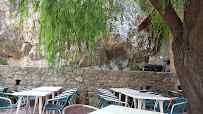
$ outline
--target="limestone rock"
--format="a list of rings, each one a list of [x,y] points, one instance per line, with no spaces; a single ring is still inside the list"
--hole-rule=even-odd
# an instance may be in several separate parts
[[[142,66],[143,63],[147,63],[150,56],[154,56],[156,54],[156,57],[162,56],[162,53],[159,49],[156,53],[155,47],[155,42],[150,41],[148,30],[149,20],[149,16],[144,19],[143,23],[139,24],[139,22],[142,18],[137,13],[131,12],[140,9],[139,6],[134,3],[129,5],[133,5],[132,10],[125,10],[124,13],[129,17],[124,17],[124,21],[119,20],[118,15],[113,16],[116,18],[112,23],[115,23],[116,28],[108,38],[105,38],[99,41],[98,45],[94,51],[95,58],[93,62],[89,59],[86,51],[84,46],[84,54],[79,57],[77,63],[78,61],[78,67],[88,68],[95,69],[100,69],[127,70],[131,70],[131,66]],[[18,22],[19,22],[18,18],[10,18],[9,5],[8,0],[1,0],[0,3],[0,55],[6,58],[9,65],[18,66],[46,66],[45,61],[43,56],[45,52],[43,50],[46,47],[41,46],[42,51],[42,55],[38,58],[37,54],[38,48],[38,39],[40,24],[39,14],[34,14],[30,17],[28,19],[22,28],[18,28]],[[15,14],[16,7],[14,5],[13,9]],[[123,6],[123,9],[127,9],[127,7]],[[30,9],[29,13],[33,13]],[[167,54],[163,56],[167,57]]]

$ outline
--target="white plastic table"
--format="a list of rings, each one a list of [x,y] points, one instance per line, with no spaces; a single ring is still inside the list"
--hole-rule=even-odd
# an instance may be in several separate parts
[[[52,94],[52,100],[55,96],[55,94],[56,92],[58,96],[59,95],[59,91],[63,88],[61,87],[50,87],[42,86],[42,87],[31,89],[34,91],[42,91],[51,92]],[[34,114],[37,102],[38,98],[39,97],[36,97],[35,101],[33,114]],[[54,104],[54,101],[51,102]],[[54,112],[52,113],[54,114]]]
[[[110,88],[111,91],[112,89],[114,96],[116,91],[117,92],[119,93],[119,100],[121,100],[121,92],[130,91],[137,91],[129,88]]]
[[[164,112],[163,109],[163,104],[164,100],[171,100],[171,98],[165,97],[158,95],[151,94],[147,93],[135,92],[131,91],[125,92],[127,91],[120,92],[126,96],[126,99],[128,99],[128,97],[131,97],[135,99],[138,99],[138,109],[141,109],[142,103],[143,101],[143,109],[145,109],[146,105],[145,107],[146,103],[145,105],[145,100],[148,99],[157,100],[159,103],[160,108],[160,112],[162,113]],[[127,101],[128,100],[124,101],[127,102]]]
[[[161,114],[160,112],[156,112],[144,110],[137,109],[133,108],[123,107],[121,106],[112,105],[105,107],[101,109],[99,109],[88,114]]]
[[[0,88],[1,93],[4,89],[5,88]]]
[[[119,100],[121,100],[122,92],[127,92],[128,90],[128,92],[132,91],[135,92],[139,92],[139,91],[128,88],[110,88],[111,91],[112,89],[114,96],[116,91],[118,94],[119,92]],[[137,104],[136,105],[136,100],[137,99],[133,98],[135,108]],[[126,96],[125,101],[128,101],[128,97],[127,98]],[[127,104],[124,105],[127,107]]]
[[[29,91],[25,91],[12,93],[12,95],[17,96],[19,97],[18,102],[18,104],[16,114],[18,114],[20,109],[20,104],[21,106],[23,96],[27,96],[26,112],[26,114],[30,106],[30,98],[31,96],[35,96],[39,98],[39,114],[42,114],[42,97],[46,97],[46,101],[48,98],[47,96],[52,94],[52,92],[44,91],[35,91],[31,90]]]
[[[63,88],[61,87],[48,87],[42,86],[42,87],[31,89],[34,91],[43,91],[52,92],[52,97],[53,99],[56,91],[58,96],[59,95],[59,91]]]

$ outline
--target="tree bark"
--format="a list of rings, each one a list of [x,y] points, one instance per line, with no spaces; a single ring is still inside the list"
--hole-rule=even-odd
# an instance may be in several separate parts
[[[183,96],[187,98],[188,98],[187,109],[187,113],[190,114],[202,114],[203,112],[203,107],[202,109],[203,103],[203,6],[203,0],[186,0],[189,1],[185,5],[184,22],[182,27],[175,17],[176,22],[172,22],[168,19],[173,19],[166,12],[162,17],[169,27],[174,37],[173,42],[174,62],[176,70],[176,72],[179,78],[183,92]],[[153,6],[160,12],[160,6],[158,6],[158,0],[149,0],[151,1]],[[177,30],[181,28],[179,27],[178,27],[174,30],[176,26],[181,26],[182,30]],[[176,13],[175,13],[171,15],[176,15]],[[170,4],[169,7],[171,7]]]
[[[182,33],[183,28],[182,27],[183,24],[182,23],[180,19],[176,13],[172,5],[170,4],[168,4],[166,5],[164,14],[162,14],[162,7],[163,6],[159,5],[158,1],[160,0],[150,0],[152,4],[155,8],[159,12],[166,23],[168,25],[170,30],[174,37],[175,36],[181,33]]]

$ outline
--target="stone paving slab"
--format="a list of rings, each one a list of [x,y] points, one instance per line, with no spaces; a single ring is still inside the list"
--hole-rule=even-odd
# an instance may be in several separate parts
[[[25,112],[25,108],[21,108],[19,114],[27,114]],[[6,114],[7,110],[0,110],[0,114]],[[31,113],[27,113],[29,114],[33,114],[33,107],[31,107],[30,110]],[[16,109],[13,109],[13,114],[16,114]],[[7,114],[12,114],[10,110]],[[35,114],[39,114],[36,110],[35,113]],[[58,114],[58,112],[54,113],[57,114]]]
[[[19,114],[25,114],[25,109],[23,108],[22,107]],[[6,114],[6,111],[7,110],[0,110],[0,114]],[[13,112],[13,114],[15,114],[16,113],[16,109],[14,109]],[[32,106],[30,110],[32,111],[30,112],[33,112],[33,107]],[[7,114],[12,114],[11,111],[8,113]],[[182,114],[187,114],[187,112],[185,112]],[[54,114],[58,114],[58,112],[57,112]],[[36,111],[35,114],[38,114]],[[30,114],[29,112],[28,114]],[[32,114],[34,113],[30,113]]]

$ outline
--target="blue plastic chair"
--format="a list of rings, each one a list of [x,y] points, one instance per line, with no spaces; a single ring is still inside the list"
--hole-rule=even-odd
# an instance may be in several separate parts
[[[17,106],[18,104],[12,104],[11,100],[7,98],[4,97],[4,93],[3,92],[0,92],[0,109],[10,109],[12,111],[13,114],[13,111],[12,110],[13,108],[17,108]],[[25,106],[27,104],[23,103],[21,104],[21,107]],[[9,104],[7,103],[8,100]],[[9,105],[10,104],[10,105]]]
[[[104,108],[105,107],[113,104],[113,101],[103,99],[105,98],[99,95],[99,98]]]
[[[166,107],[168,101],[166,100],[164,100],[163,104],[163,108],[164,112],[167,110]],[[160,111],[159,102],[155,108],[156,111],[160,112]],[[164,97],[169,97],[169,95],[160,95]]]
[[[154,108],[155,100],[147,99],[145,100],[146,106],[146,108],[153,109]],[[149,91],[147,91],[152,93],[148,94],[157,94],[157,92],[153,92],[150,91],[152,90]]]
[[[76,89],[72,96],[68,102],[68,104],[73,104],[74,101],[75,103],[74,98],[77,93],[79,89],[80,88],[76,88]],[[60,102],[64,102],[62,103],[66,102],[67,98],[68,97],[64,98],[62,98],[55,101]],[[66,92],[69,93],[73,93],[71,92]]]
[[[64,95],[65,96],[61,95],[63,97],[60,97],[60,95],[58,96],[57,96],[53,99],[51,99],[47,100],[44,107],[43,108],[43,114],[44,114],[45,110],[54,110],[59,112],[59,114],[61,114],[61,112],[63,109],[63,108],[67,106],[70,101],[70,100],[72,96],[72,94],[68,94]],[[66,98],[66,100],[64,104],[62,105],[54,104],[48,102],[53,101],[54,101],[58,99],[62,99],[61,98]]]
[[[153,90],[149,89],[146,89],[146,92],[151,92]]]
[[[116,105],[123,106],[123,104],[127,104],[128,107],[130,107],[130,105],[128,103],[120,101],[121,100],[117,99],[111,97],[103,96],[98,93],[99,98],[104,108],[105,107],[111,105]]]
[[[120,101],[119,100],[112,92],[111,92],[105,89],[100,88],[99,90],[98,88],[98,95],[101,96],[101,95],[106,97],[109,98],[116,100]],[[96,107],[99,108],[101,108],[102,104],[100,97],[99,99],[100,99]],[[112,102],[113,101],[109,101],[109,103]],[[111,104],[112,104],[113,103],[111,103]]]
[[[185,108],[188,101],[188,99],[184,98],[178,97],[175,103],[172,107],[171,110],[165,110],[164,113],[173,114],[183,114]]]
[[[4,93],[6,93],[8,89],[8,87],[5,87],[3,90]]]

